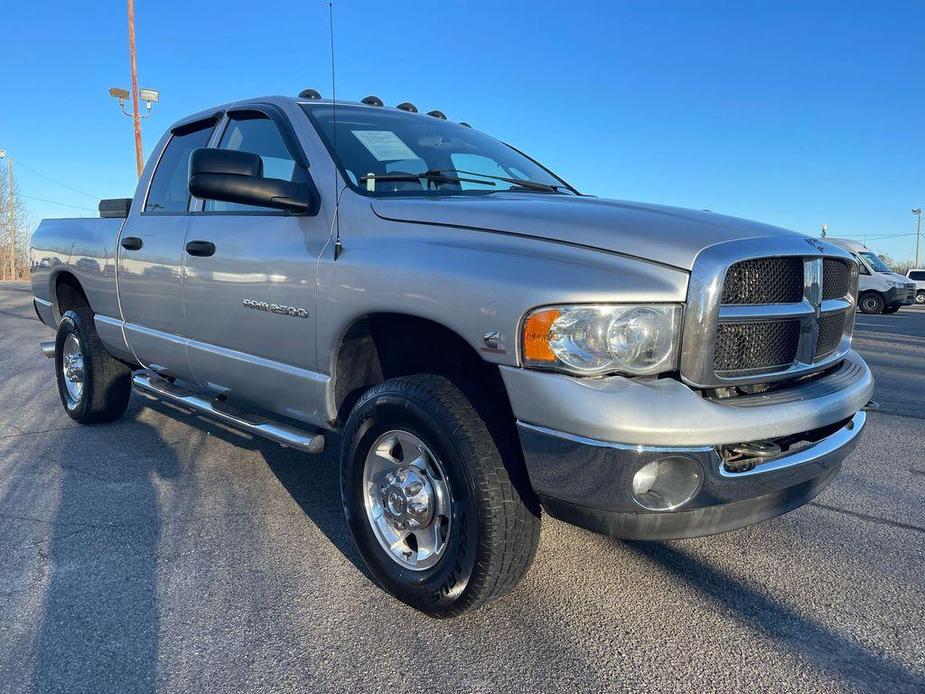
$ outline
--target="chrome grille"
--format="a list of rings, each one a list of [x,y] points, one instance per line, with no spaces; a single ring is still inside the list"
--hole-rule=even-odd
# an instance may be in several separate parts
[[[705,388],[772,381],[800,376],[836,362],[849,350],[857,295],[857,264],[847,252],[813,239],[796,237],[746,239],[708,247],[697,256],[691,275],[680,364],[681,377],[690,384]]]
[[[795,360],[800,338],[800,322],[796,320],[786,320],[752,323],[722,323],[717,326],[717,332],[714,362],[717,374],[726,377],[749,375],[772,372],[789,366]]]
[[[844,333],[844,329],[846,318],[846,314],[842,312],[820,317],[818,322],[819,328],[819,333],[817,341],[816,358],[818,359],[831,353],[837,349]]]
[[[762,304],[796,302],[802,300],[804,287],[803,266],[802,259],[797,257],[779,257],[777,258],[763,258],[739,262],[732,265],[727,272],[723,288],[721,304]]]
[[[827,258],[823,260],[823,289],[822,296],[823,300],[841,298],[847,296],[850,290],[851,274],[851,266],[844,262],[837,260]]]

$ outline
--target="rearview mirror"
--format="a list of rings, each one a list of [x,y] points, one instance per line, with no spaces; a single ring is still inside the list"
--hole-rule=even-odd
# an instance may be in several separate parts
[[[317,194],[308,184],[263,177],[263,163],[259,156],[252,153],[216,148],[198,148],[193,151],[190,158],[188,186],[191,193],[198,198],[273,208],[297,213],[314,214],[317,210],[319,202]]]

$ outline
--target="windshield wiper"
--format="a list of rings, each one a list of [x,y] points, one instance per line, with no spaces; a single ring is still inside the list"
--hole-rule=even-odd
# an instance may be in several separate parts
[[[452,169],[446,170],[438,170],[433,173],[443,173],[449,171],[461,174],[479,176],[484,178],[506,182],[526,188],[531,188],[539,190],[544,190],[552,192],[559,192],[560,186],[556,185],[543,183],[526,179],[522,179],[491,175]],[[489,184],[486,180],[484,184]]]
[[[420,174],[400,173],[376,175],[367,175],[359,177],[360,181],[376,180],[395,181],[425,180],[437,182],[448,182],[452,183],[465,182],[494,186],[494,180],[510,183],[521,187],[560,193],[560,186],[523,179],[505,177],[452,169],[439,170],[433,169]],[[448,174],[463,174],[467,176],[477,176],[481,179],[464,178]]]
[[[436,183],[455,183],[466,182],[490,185],[495,186],[493,182],[474,179],[456,177],[446,175],[444,171],[430,170],[420,174],[402,173],[370,174],[358,177],[358,181],[412,181],[425,180]]]

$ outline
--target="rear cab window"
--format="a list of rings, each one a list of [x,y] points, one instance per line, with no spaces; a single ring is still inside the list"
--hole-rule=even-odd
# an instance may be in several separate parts
[[[194,149],[207,146],[215,124],[214,119],[176,129],[171,136],[158,163],[150,184],[144,208],[144,213],[184,213],[188,211],[190,196],[188,185],[188,172],[190,155]]]

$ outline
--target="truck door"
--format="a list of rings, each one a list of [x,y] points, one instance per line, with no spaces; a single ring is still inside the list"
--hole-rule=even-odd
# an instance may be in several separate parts
[[[184,301],[190,365],[201,386],[235,396],[302,421],[313,421],[315,407],[316,359],[315,336],[315,275],[318,256],[330,233],[321,216],[300,216],[273,209],[208,200],[200,202],[186,233]],[[227,113],[218,147],[255,153],[263,159],[264,176],[292,180],[308,176],[306,157],[284,113],[276,107],[265,105]]]
[[[217,120],[213,118],[176,127],[165,137],[166,144],[158,149],[160,156],[149,182],[141,181],[132,211],[124,226],[119,240],[118,289],[127,342],[135,355],[143,364],[182,378],[192,379],[186,354],[186,341],[182,334],[184,326],[182,295],[183,271],[183,244],[189,220],[188,161],[193,149],[207,145]]]

